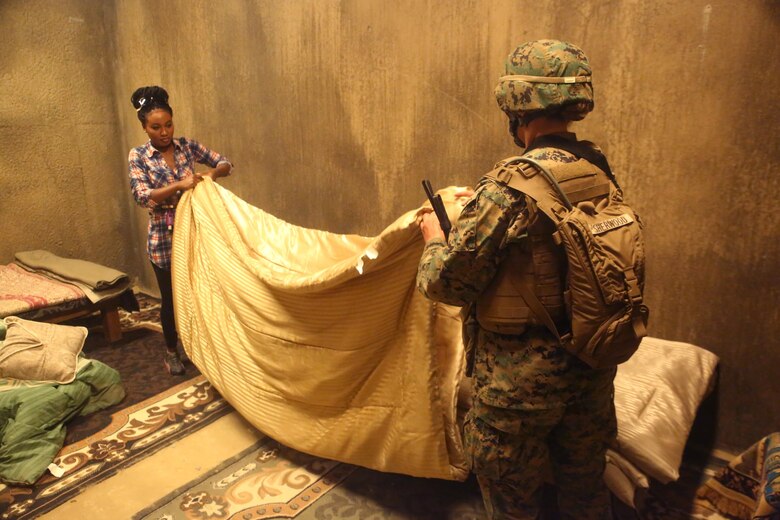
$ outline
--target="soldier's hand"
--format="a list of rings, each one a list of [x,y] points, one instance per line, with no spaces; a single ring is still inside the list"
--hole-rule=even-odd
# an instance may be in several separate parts
[[[473,197],[474,193],[475,193],[473,189],[469,187],[462,187],[464,188],[459,188],[459,190],[455,192],[454,196],[456,200],[459,199],[465,198],[467,199]]]
[[[426,243],[435,238],[440,238],[446,241],[444,233],[434,212],[427,212],[422,214],[420,220],[420,228],[423,238]]]

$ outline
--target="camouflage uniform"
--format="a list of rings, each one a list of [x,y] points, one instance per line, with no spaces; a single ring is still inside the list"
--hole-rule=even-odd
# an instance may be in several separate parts
[[[521,335],[498,334],[480,327],[476,321],[474,303],[493,278],[510,242],[525,240],[528,223],[535,218],[533,207],[526,204],[524,195],[502,184],[483,177],[452,228],[448,243],[441,239],[432,239],[427,243],[419,265],[417,281],[419,290],[431,299],[454,305],[473,307],[466,322],[473,330],[464,340],[473,350],[474,405],[467,416],[464,428],[464,441],[473,471],[477,476],[490,518],[538,518],[541,510],[541,486],[546,479],[554,482],[558,490],[558,507],[564,518],[591,519],[609,518],[609,494],[603,482],[606,447],[616,438],[616,423],[613,400],[615,368],[594,370],[562,348],[555,337],[544,327],[531,327]],[[526,155],[531,158],[564,162],[576,159],[568,152],[539,149]],[[502,105],[499,90],[504,88],[510,97],[518,93],[500,82],[497,93],[501,107],[511,105],[511,100]],[[589,111],[587,99],[591,93],[576,99],[577,110]],[[544,98],[526,98],[525,107],[531,102],[544,103]],[[511,117],[518,115],[516,105],[507,110]],[[571,46],[563,44],[563,52],[570,52]]]

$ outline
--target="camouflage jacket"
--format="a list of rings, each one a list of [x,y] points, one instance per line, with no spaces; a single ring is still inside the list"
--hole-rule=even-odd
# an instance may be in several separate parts
[[[476,186],[474,195],[466,204],[453,226],[447,243],[441,239],[430,240],[426,245],[418,267],[417,288],[430,299],[457,306],[472,305],[491,281],[504,257],[505,246],[512,242],[524,240],[529,220],[536,218],[522,194],[505,185],[483,177]],[[473,309],[466,321],[472,325],[467,342],[472,342],[475,353],[474,383],[477,399],[488,406],[501,408],[536,410],[554,408],[564,404],[550,398],[549,393],[535,391],[533,386],[541,373],[547,379],[565,374],[587,376],[588,371],[585,365],[562,348],[551,332],[539,327],[530,329],[521,336],[497,334],[482,328],[476,323]],[[562,150],[540,149],[526,155],[535,159],[568,162],[578,160],[572,155]]]

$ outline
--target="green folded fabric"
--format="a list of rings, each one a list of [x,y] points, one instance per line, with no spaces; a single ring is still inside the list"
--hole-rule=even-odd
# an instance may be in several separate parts
[[[83,260],[63,258],[43,249],[16,253],[15,258],[20,263],[34,269],[44,269],[62,277],[83,283],[97,290],[104,290],[124,281],[128,280],[128,276],[120,271],[91,262]]]
[[[0,342],[1,342],[5,339],[7,327],[3,319],[0,319]]]
[[[120,402],[125,395],[119,374],[116,370],[96,360],[92,360],[79,371],[75,380],[68,384],[47,384],[31,387],[21,387],[0,393],[0,482],[16,485],[30,485],[41,477],[62,447],[65,439],[67,421],[78,415],[86,415]]]

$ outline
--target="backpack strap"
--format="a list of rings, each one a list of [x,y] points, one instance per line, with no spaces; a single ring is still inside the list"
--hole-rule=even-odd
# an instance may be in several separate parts
[[[609,195],[613,187],[611,182],[613,178],[607,173],[609,166],[605,165],[606,171],[583,156],[577,161],[569,163],[556,163],[555,176],[545,164],[547,161],[536,160],[524,155],[509,157],[499,162],[494,169],[485,176],[523,193],[533,199],[541,207],[546,209],[545,213],[555,221],[561,220],[550,214],[555,203],[561,206],[556,213],[560,213],[560,209],[571,210],[574,205],[586,200]],[[588,146],[578,142],[582,150],[590,150],[603,158],[603,156]],[[543,136],[554,137],[568,145],[571,141],[555,136]],[[619,186],[614,182],[614,187],[619,191]],[[544,204],[552,198],[551,204]]]
[[[536,317],[541,320],[549,331],[561,342],[566,342],[570,337],[569,333],[562,335],[559,332],[554,321],[547,310],[530,287],[524,284],[518,284],[514,279],[510,278],[513,287],[517,290]]]
[[[633,308],[639,311],[633,313],[632,325],[636,336],[641,338],[647,335],[647,332],[645,324],[647,317],[642,310],[643,298],[635,272],[633,268],[629,268],[624,271],[625,280],[628,290],[628,296],[630,297]]]

